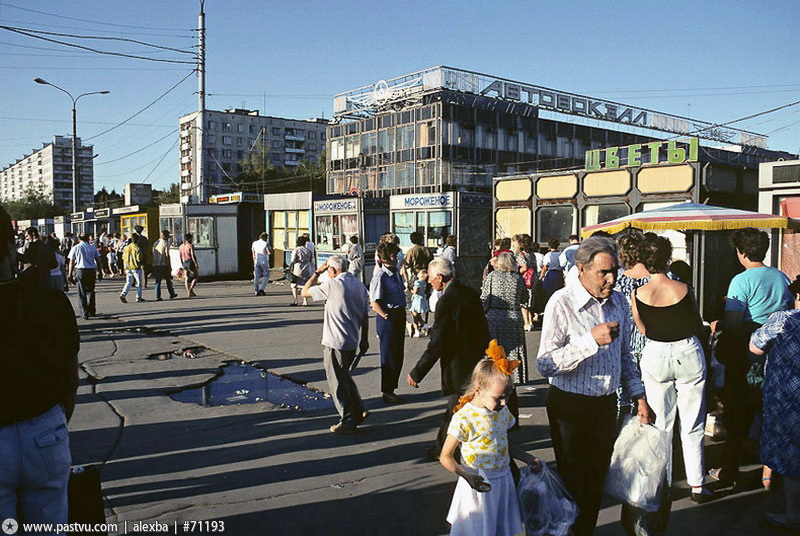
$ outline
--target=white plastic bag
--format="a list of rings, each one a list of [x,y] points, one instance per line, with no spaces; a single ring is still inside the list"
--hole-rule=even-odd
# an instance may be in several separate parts
[[[605,492],[618,500],[649,512],[653,512],[659,509],[662,486],[665,484],[667,463],[671,455],[671,447],[668,434],[652,425],[643,425],[638,417],[628,416],[616,441],[605,482]]]
[[[539,471],[532,470],[530,466],[524,467],[521,471],[518,493],[526,536],[567,536],[578,515],[577,506],[560,478],[543,462]]]

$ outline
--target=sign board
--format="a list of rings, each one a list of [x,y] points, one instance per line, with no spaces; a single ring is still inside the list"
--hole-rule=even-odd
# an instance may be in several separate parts
[[[469,193],[461,192],[459,195],[459,208],[491,208],[492,204],[492,198],[490,194],[474,193]]]
[[[109,208],[104,208],[102,209],[96,209],[94,213],[95,217],[98,218],[109,218],[111,215],[111,209]]]
[[[70,215],[71,221],[75,222],[78,221],[83,221],[84,219],[84,212],[80,212],[71,213]]]
[[[688,144],[680,143],[674,140],[662,142],[660,141],[643,144],[633,144],[629,146],[590,150],[585,152],[585,170],[594,171],[605,169],[617,169],[623,167],[635,167],[644,164],[656,165],[661,164],[673,164],[698,161],[699,145],[699,138],[690,138]]]
[[[354,199],[341,199],[317,201],[313,203],[313,210],[315,214],[328,213],[351,212],[357,211],[358,207],[357,199],[353,198]]]
[[[234,193],[210,196],[209,203],[216,204],[226,204],[247,202],[258,203],[263,203],[263,195],[246,192],[236,192]]]
[[[427,194],[413,194],[407,195],[391,196],[390,201],[390,209],[393,210],[434,209],[439,208],[453,208],[453,192],[443,192],[445,193]]]
[[[112,214],[116,215],[119,214],[131,214],[141,212],[144,210],[138,205],[133,205],[127,206],[112,209]]]
[[[124,192],[126,205],[148,205],[152,203],[152,186],[149,184],[141,184],[127,183]]]

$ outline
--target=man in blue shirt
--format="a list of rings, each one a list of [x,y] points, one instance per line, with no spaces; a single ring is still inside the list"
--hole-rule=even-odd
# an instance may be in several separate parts
[[[97,263],[100,255],[96,248],[89,243],[88,236],[84,233],[79,236],[79,243],[72,248],[68,255],[69,262],[68,277],[69,281],[74,283],[77,278],[80,313],[85,320],[96,314],[95,301],[95,290]]]
[[[710,470],[710,475],[728,484],[734,483],[738,477],[742,449],[753,418],[760,407],[760,403],[749,400],[746,394],[749,390],[747,376],[750,365],[748,347],[750,335],[764,323],[772,313],[789,309],[794,304],[794,297],[788,288],[790,282],[787,276],[778,270],[764,265],[763,261],[769,246],[769,238],[766,232],[751,228],[743,228],[733,233],[732,242],[736,249],[737,257],[745,270],[734,277],[729,285],[723,319],[711,323],[712,332],[722,332],[715,350],[717,357],[725,367],[725,382],[723,390],[726,428],[729,436],[724,449],[722,467]]]
[[[376,313],[376,331],[380,340],[381,360],[381,388],[383,401],[388,404],[399,404],[404,400],[395,394],[403,363],[406,314],[406,298],[404,290],[404,284],[397,265],[399,246],[391,242],[385,242],[378,245],[377,252],[382,265],[379,271],[375,272],[371,281],[369,296],[372,308]]]

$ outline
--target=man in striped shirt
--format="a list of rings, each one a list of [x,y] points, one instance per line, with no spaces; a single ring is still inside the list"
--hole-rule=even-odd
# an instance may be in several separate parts
[[[579,271],[579,283],[557,291],[547,303],[537,361],[538,369],[550,382],[547,405],[551,434],[559,472],[577,504],[580,512],[573,529],[575,536],[590,536],[594,530],[600,505],[604,480],[615,441],[616,391],[621,383],[628,396],[637,401],[639,418],[646,424],[652,421],[652,413],[645,399],[640,374],[629,347],[630,329],[628,302],[621,293],[613,291],[618,269],[616,245],[612,238],[592,237],[584,241],[575,253],[575,261]]]

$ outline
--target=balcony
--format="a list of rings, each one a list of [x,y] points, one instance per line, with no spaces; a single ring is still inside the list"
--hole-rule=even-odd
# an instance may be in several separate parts
[[[305,137],[292,134],[286,134],[284,137],[285,140],[290,141],[298,141],[303,142],[305,141]]]
[[[301,154],[305,154],[305,149],[299,148],[286,147],[285,150],[286,153]]]
[[[191,144],[187,142],[185,142],[181,144],[180,149],[181,151],[190,150],[191,148]]]
[[[182,170],[180,174],[181,177],[187,177],[191,175],[191,170],[187,170]]]
[[[294,161],[288,160],[284,162],[285,167],[286,166],[297,166],[301,163],[298,161]]]
[[[181,156],[180,163],[182,163],[183,164],[191,162],[191,157],[189,156],[183,156],[182,158]]]

